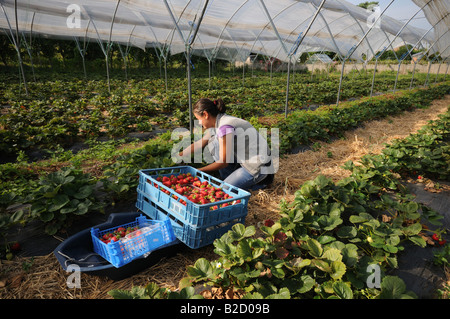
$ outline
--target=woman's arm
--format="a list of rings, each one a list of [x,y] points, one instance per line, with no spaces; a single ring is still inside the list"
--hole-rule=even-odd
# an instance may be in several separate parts
[[[206,173],[216,171],[223,168],[227,167],[228,165],[227,160],[226,162],[227,156],[227,140],[226,135],[220,138],[219,139],[219,148],[220,146],[219,152],[219,156],[220,156],[219,160],[212,163],[199,169],[199,170],[204,172]]]
[[[179,153],[180,158],[181,157],[185,156],[189,156],[195,152],[195,150],[202,150],[208,143],[210,136],[209,132],[206,134],[200,139],[196,141]]]

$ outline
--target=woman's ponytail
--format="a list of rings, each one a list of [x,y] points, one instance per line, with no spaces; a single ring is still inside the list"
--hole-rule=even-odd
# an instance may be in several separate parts
[[[206,98],[202,98],[194,105],[193,109],[196,113],[200,114],[204,111],[206,111],[210,114],[214,116],[216,116],[220,113],[225,113],[226,111],[226,106],[223,100],[222,99],[212,100]]]
[[[225,113],[226,111],[226,106],[223,100],[219,98],[220,99],[214,100],[214,104],[216,105],[218,112],[219,113]]]

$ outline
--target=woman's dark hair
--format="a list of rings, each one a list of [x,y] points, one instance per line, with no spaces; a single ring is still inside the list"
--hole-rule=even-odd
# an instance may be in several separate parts
[[[213,101],[209,99],[205,98],[201,98],[201,99],[197,101],[192,110],[198,114],[202,114],[203,111],[206,111],[213,116],[217,116],[220,113],[225,113],[226,109],[225,103],[224,103],[222,99],[218,99]]]

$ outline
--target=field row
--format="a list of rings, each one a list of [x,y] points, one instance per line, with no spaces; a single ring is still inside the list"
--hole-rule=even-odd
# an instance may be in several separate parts
[[[110,94],[105,80],[91,80],[87,81],[70,79],[63,80],[31,82],[28,84],[29,96],[25,95],[21,86],[10,79],[5,75],[0,88],[1,115],[0,120],[0,152],[13,161],[22,150],[28,154],[33,150],[53,150],[58,146],[67,148],[75,143],[102,138],[122,138],[132,133],[149,132],[181,126],[189,128],[189,117],[186,79],[172,78],[168,82],[169,87],[167,91],[163,79],[112,80]],[[286,76],[277,74],[272,77],[264,74],[246,79],[244,86],[239,76],[231,76],[219,79],[213,77],[211,85],[208,78],[193,78],[193,102],[202,97],[221,98],[226,102],[230,114],[247,119],[274,114],[284,113],[286,94]],[[290,86],[289,107],[290,111],[314,108],[323,104],[332,104],[336,102],[340,78],[334,74],[327,76],[315,77],[305,74],[295,74]],[[343,83],[340,100],[356,99],[370,95],[372,76],[368,73],[362,76],[346,78]],[[395,72],[379,74],[375,83],[374,92],[387,92],[393,89],[395,81]],[[411,75],[399,77],[397,89],[410,88]],[[416,74],[415,78],[420,85],[426,82],[426,74]],[[444,75],[440,75],[437,79],[442,82]]]

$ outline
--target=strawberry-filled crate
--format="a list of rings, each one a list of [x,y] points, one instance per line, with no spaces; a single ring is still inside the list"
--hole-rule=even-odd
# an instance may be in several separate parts
[[[143,201],[146,199],[155,203],[174,218],[191,227],[207,227],[217,225],[237,218],[241,218],[246,216],[248,212],[248,202],[251,194],[246,191],[225,182],[208,174],[189,166],[175,166],[177,167],[149,169],[139,171],[138,199],[136,204],[137,208],[146,213]]]
[[[245,223],[245,215],[231,219],[212,225],[204,227],[198,227],[185,223],[181,220],[176,218],[172,213],[153,202],[146,196],[142,193],[138,193],[138,198],[139,206],[146,215],[153,219],[157,220],[167,218],[171,220],[173,232],[176,238],[190,248],[195,249],[203,247],[213,243],[215,239],[219,238],[233,227],[232,226],[238,223]]]
[[[160,218],[157,220],[152,220],[141,214],[135,221],[102,230],[98,228],[91,228],[91,234],[93,245],[93,250],[117,268],[118,268],[138,258],[143,257],[149,254],[154,250],[159,248],[176,240],[171,221],[167,218]]]

